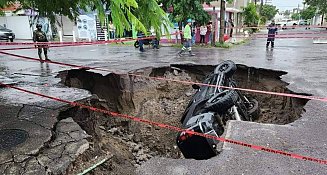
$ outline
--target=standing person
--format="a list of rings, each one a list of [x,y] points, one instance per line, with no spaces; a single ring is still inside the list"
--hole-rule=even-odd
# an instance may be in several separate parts
[[[277,29],[278,31],[277,25],[276,27],[275,22],[274,19],[270,25],[269,25],[267,29],[268,29],[268,35],[266,47],[268,48],[271,41],[271,47],[274,48],[275,35],[277,34]]]
[[[34,43],[41,42],[48,42],[47,36],[46,36],[45,32],[42,31],[42,26],[41,24],[37,24],[36,27],[37,28],[33,33],[33,39]],[[48,58],[48,54],[47,56],[48,50],[48,45],[44,44],[46,45],[35,45],[36,48],[38,48],[38,55],[41,63],[43,62],[42,55],[42,49],[43,49],[45,57],[46,62],[47,61],[51,61]]]
[[[207,30],[209,31],[209,43],[211,43],[212,37],[213,32],[212,34],[213,30],[212,22],[209,22],[207,26]]]
[[[138,37],[139,47],[140,52],[144,52],[145,51],[143,47],[144,43],[144,39],[143,41],[144,36],[145,36],[143,32],[139,31],[141,32],[138,32],[137,37]]]
[[[232,19],[229,19],[230,27],[231,27],[230,32],[230,36],[232,39],[233,35],[233,28],[235,27]]]
[[[197,30],[195,25],[192,29],[192,45],[194,45],[196,41],[196,32]]]
[[[200,44],[204,44],[205,42],[205,36],[207,32],[207,27],[205,25],[201,25],[200,30]]]
[[[109,23],[109,29],[110,39],[115,39],[115,31],[116,29],[113,23],[112,22],[111,20]]]
[[[192,43],[191,28],[192,20],[190,19],[187,20],[187,25],[185,26],[183,34],[184,38],[184,44],[181,51],[177,54],[180,56],[182,56],[182,54],[187,48],[190,56],[194,56],[194,54],[192,54],[192,50],[191,49]]]

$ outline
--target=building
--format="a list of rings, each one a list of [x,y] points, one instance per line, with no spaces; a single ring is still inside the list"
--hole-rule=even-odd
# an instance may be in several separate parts
[[[15,3],[3,9],[1,9],[5,14],[6,15],[0,17],[0,25],[12,30],[15,34],[16,35],[16,39],[32,39],[35,28],[36,23],[40,22],[43,26],[43,29],[46,34],[51,38],[52,35],[51,26],[48,19],[47,18],[43,18],[41,17],[37,19],[35,17],[38,13],[29,9],[25,9],[19,10],[22,6],[18,3]]]
[[[236,26],[242,26],[243,24],[243,20],[242,15],[241,15],[243,11],[243,7],[246,7],[248,3],[252,2],[252,0],[234,0],[233,3],[228,4],[227,2],[226,7],[225,21],[229,21],[229,20],[233,21],[235,27]],[[219,37],[220,15],[220,1],[215,1],[209,5],[205,4],[203,4],[203,7],[205,11],[206,11],[214,17],[218,21],[214,22],[213,20],[213,24],[216,24],[216,30],[215,32],[217,37],[218,35]],[[226,31],[225,29],[225,34],[229,33],[231,31],[228,29]],[[240,30],[234,30],[234,32],[238,32]],[[216,37],[217,42],[219,39],[220,38]],[[205,38],[208,40],[209,38],[210,37]],[[227,27],[228,28],[228,24]]]

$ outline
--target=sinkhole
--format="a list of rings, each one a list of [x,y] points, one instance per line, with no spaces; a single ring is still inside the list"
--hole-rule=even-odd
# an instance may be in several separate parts
[[[84,89],[89,91],[94,95],[89,99],[83,101],[83,103],[99,108],[121,113],[157,122],[171,125],[181,127],[180,119],[186,107],[195,91],[190,84],[186,84],[162,80],[157,80],[127,75],[110,74],[103,76],[104,75],[84,70],[69,70],[62,72],[57,76],[61,78],[63,84],[69,87]],[[144,162],[155,156],[168,157],[178,159],[184,158],[176,145],[176,138],[177,132],[124,119],[109,116],[104,114],[83,109],[74,107],[60,113],[60,118],[65,118],[72,117],[88,134],[93,136],[90,140],[92,147],[88,150],[73,163],[68,171],[71,172],[81,167],[83,162],[87,161],[98,155],[110,152],[114,157],[95,170],[95,172],[109,172],[125,174],[133,174],[134,170]],[[257,99],[261,109],[259,117],[255,122],[282,125],[290,123],[300,118],[306,104],[309,100],[272,95],[241,92]],[[298,94],[287,89],[287,83],[281,80],[281,76],[287,74],[286,72],[255,68],[242,65],[237,65],[237,70],[234,76],[238,86],[242,88],[276,92]],[[166,67],[152,68],[144,68],[132,71],[131,73],[154,77],[164,77],[168,79],[197,82],[202,82],[206,76],[214,70],[215,66],[201,65],[171,65]]]

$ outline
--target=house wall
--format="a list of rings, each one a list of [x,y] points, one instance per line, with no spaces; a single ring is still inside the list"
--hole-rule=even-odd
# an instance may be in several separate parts
[[[11,30],[15,33],[16,37],[16,39],[32,39],[33,31],[30,26],[29,16],[5,16],[4,17],[0,17],[0,25],[2,25]]]

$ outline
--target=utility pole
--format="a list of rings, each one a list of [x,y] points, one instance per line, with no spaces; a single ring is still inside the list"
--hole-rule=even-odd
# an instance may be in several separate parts
[[[300,14],[299,11],[300,13],[299,7],[300,9],[300,4],[298,4],[297,12],[298,16],[298,18],[299,22],[300,20],[301,16],[300,18]]]
[[[225,0],[221,0],[220,11],[220,30],[219,41],[220,43],[224,43],[224,39],[225,29],[226,25],[225,27],[225,4],[226,4]]]
[[[211,30],[212,36],[211,40],[211,44],[212,46],[216,46],[216,35],[217,31],[216,33],[217,19],[216,20],[217,16],[215,7],[216,8],[217,7],[213,6],[213,13],[212,20],[213,24],[210,25],[212,25]]]

